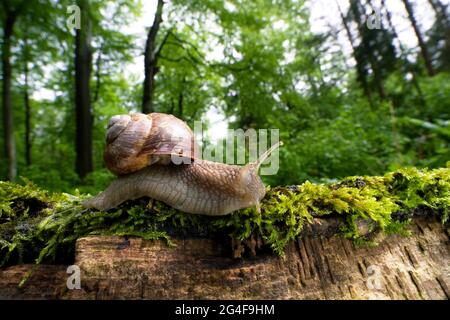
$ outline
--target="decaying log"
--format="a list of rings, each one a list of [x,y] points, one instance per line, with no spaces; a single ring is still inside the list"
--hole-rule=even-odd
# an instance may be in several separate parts
[[[140,238],[106,237],[93,236],[79,239],[76,245],[76,256],[74,264],[79,266],[81,271],[81,289],[68,289],[66,285],[67,278],[66,265],[40,265],[22,289],[16,287],[31,265],[13,266],[0,271],[0,298],[19,299],[27,298],[82,299],[450,299],[450,253],[448,230],[435,218],[416,217],[411,224],[412,237],[388,236],[377,247],[359,246],[335,234],[336,224],[333,220],[326,219],[313,228],[306,229],[303,236],[288,244],[284,258],[271,253],[245,254],[243,258],[233,258],[228,246],[216,239],[204,238],[174,238],[175,247],[168,247],[163,241],[147,241]]]

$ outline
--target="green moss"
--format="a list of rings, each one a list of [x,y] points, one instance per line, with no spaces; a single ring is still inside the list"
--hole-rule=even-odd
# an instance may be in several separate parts
[[[0,181],[0,265],[28,262],[55,262],[66,259],[73,251],[75,240],[80,237],[90,235],[125,235],[138,236],[147,239],[164,239],[170,244],[170,236],[176,234],[202,235],[221,234],[244,240],[257,235],[275,252],[282,255],[287,243],[301,234],[304,225],[312,222],[314,216],[341,215],[346,222],[341,231],[343,236],[353,239],[356,243],[375,244],[359,231],[358,221],[367,221],[371,231],[407,235],[409,222],[414,211],[422,212],[426,209],[440,216],[443,223],[447,222],[450,205],[450,169],[419,170],[414,168],[406,168],[381,176],[350,177],[336,184],[314,184],[307,182],[298,186],[271,188],[263,200],[261,214],[253,208],[244,209],[222,217],[209,217],[182,213],[160,202],[141,199],[124,203],[118,208],[105,212],[83,209],[79,203],[89,195],[50,194],[27,181],[22,185]]]

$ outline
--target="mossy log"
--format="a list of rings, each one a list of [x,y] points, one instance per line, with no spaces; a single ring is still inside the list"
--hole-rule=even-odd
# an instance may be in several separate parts
[[[30,183],[23,185],[0,182],[0,298],[115,299],[121,298],[168,299],[184,298],[313,299],[448,299],[450,282],[448,218],[450,206],[450,168],[427,170],[408,168],[377,177],[351,177],[336,183],[318,184],[307,182],[298,186],[270,188],[262,202],[261,213],[252,208],[244,209],[222,217],[209,217],[186,214],[147,198],[131,201],[106,212],[83,208],[80,203],[90,195],[51,194]],[[67,286],[67,266],[74,264],[81,268],[81,289],[70,290]]]
[[[228,299],[450,299],[450,256],[448,232],[436,218],[418,217],[411,222],[412,233],[411,237],[387,236],[377,247],[359,246],[351,241],[334,234],[339,221],[335,218],[318,219],[304,234],[287,245],[284,258],[267,252],[237,259],[230,256],[229,246],[219,239],[203,238],[174,238],[175,247],[169,247],[161,240],[144,240],[138,237],[96,236],[82,238],[77,241],[75,264],[81,268],[81,289],[67,290],[67,265],[40,265],[23,288],[18,289],[18,283],[33,266],[29,265],[12,266],[0,271],[0,298],[25,299]]]

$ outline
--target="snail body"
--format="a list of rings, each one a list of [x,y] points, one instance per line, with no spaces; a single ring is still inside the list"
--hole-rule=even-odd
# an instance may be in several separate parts
[[[94,207],[100,210],[107,210],[116,206],[125,201],[147,196],[166,203],[175,208],[188,213],[211,215],[223,215],[242,208],[258,204],[265,194],[264,186],[260,180],[250,193],[240,187],[248,178],[240,166],[234,166],[208,161],[198,160],[191,164],[173,165],[155,165],[147,167],[137,172],[120,177],[116,180],[100,195],[86,201],[84,206]]]
[[[198,159],[196,150],[194,135],[184,122],[170,115],[152,113],[148,115],[137,114],[129,116],[117,116],[112,118],[108,127],[107,144],[105,151],[105,162],[108,168],[119,176],[105,190],[97,196],[87,200],[82,204],[86,207],[104,211],[113,208],[126,201],[146,196],[163,202],[181,211],[194,214],[215,215],[224,215],[243,208],[254,206],[259,210],[259,204],[265,194],[265,187],[258,174],[259,166],[278,145],[274,146],[260,157],[256,163],[251,163],[244,166],[231,165]],[[175,164],[170,161],[174,155],[190,159],[189,163]]]

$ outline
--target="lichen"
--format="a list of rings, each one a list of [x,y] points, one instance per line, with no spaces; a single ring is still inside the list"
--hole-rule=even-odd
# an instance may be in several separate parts
[[[312,223],[314,217],[330,215],[341,216],[346,224],[340,229],[343,236],[352,239],[357,243],[374,243],[359,231],[358,222],[362,220],[369,222],[370,230],[388,234],[408,235],[408,225],[414,213],[427,212],[438,215],[444,224],[447,220],[450,206],[450,167],[431,170],[411,168],[406,168],[381,176],[350,177],[338,183],[330,184],[313,184],[308,181],[298,186],[268,188],[266,196],[262,201],[261,214],[253,208],[243,209],[226,216],[214,217],[186,214],[178,211],[160,202],[146,198],[126,202],[117,208],[104,212],[83,208],[80,203],[90,195],[50,193],[25,180],[23,185],[0,181],[0,266],[30,262],[40,263],[64,261],[72,254],[76,239],[89,235],[105,235],[136,236],[148,239],[165,239],[170,246],[170,237],[177,234],[202,236],[214,234],[229,235],[242,241],[257,237],[275,252],[282,255],[287,243],[300,235],[305,225]]]

